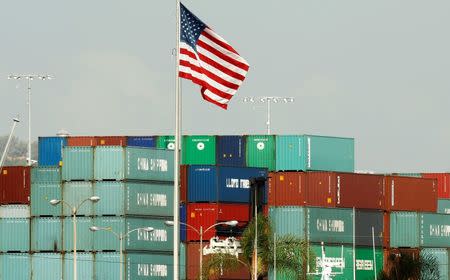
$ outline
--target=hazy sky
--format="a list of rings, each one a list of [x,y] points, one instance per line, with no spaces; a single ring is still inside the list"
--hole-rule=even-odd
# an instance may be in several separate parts
[[[239,0],[185,0],[184,4],[219,34],[230,42],[251,66],[247,78],[226,111],[202,100],[197,86],[183,80],[183,132],[187,134],[265,134],[266,106],[242,103],[242,98],[249,96],[293,96],[296,103],[275,105],[272,112],[272,132],[278,134],[312,134],[355,137],[356,169],[384,172],[450,171],[450,53],[450,2],[446,0],[423,1],[407,0],[379,0],[375,1],[347,0],[314,1],[294,0],[273,1]],[[33,73],[54,75],[56,79],[49,81],[33,81],[32,86],[32,137],[54,135],[61,127],[76,135],[143,135],[172,134],[174,129],[174,73],[175,61],[171,51],[175,45],[175,1],[166,0],[100,1],[17,0],[4,2],[0,13],[0,29],[2,41],[0,45],[0,135],[8,134],[12,124],[10,119],[19,113],[22,121],[15,134],[23,139],[27,137],[26,83],[5,79],[11,73]]]

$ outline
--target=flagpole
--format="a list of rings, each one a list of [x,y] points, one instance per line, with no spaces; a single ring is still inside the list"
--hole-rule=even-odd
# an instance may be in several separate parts
[[[180,98],[180,83],[179,74],[180,40],[180,0],[176,0],[176,71],[175,75],[176,79],[175,114],[175,139],[174,162],[174,203],[173,207],[174,221],[173,233],[174,231],[173,246],[173,280],[179,280],[179,219],[179,166],[180,144],[180,127],[181,119],[180,114],[181,110],[180,109],[181,105]]]

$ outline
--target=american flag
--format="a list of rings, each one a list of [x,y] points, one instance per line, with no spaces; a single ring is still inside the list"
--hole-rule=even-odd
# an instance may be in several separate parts
[[[229,101],[234,95],[245,78],[249,68],[248,63],[223,39],[192,13],[181,3],[180,24],[180,47],[179,76],[183,78],[188,79],[201,86],[201,91],[203,99],[226,109]]]

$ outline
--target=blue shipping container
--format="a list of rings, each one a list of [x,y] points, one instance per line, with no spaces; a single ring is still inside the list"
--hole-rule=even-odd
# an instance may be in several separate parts
[[[127,146],[146,147],[151,148],[155,148],[156,146],[156,136],[128,136],[127,139]]]
[[[250,178],[267,177],[267,169],[260,168],[230,167],[224,167],[205,165],[192,165],[188,167],[187,191],[189,202],[225,202],[248,203],[250,202]],[[265,191],[264,198],[265,203],[267,200],[267,191]]]
[[[185,204],[183,203],[181,204],[180,205],[180,209],[179,214],[181,223],[187,223],[187,208]],[[180,241],[182,242],[186,242],[187,238],[187,236],[186,225],[180,224]]]
[[[216,161],[217,165],[226,166],[234,166],[241,167],[245,166],[245,140],[243,136],[216,136]]]
[[[62,158],[62,151],[63,147],[67,145],[67,137],[39,137],[38,142],[38,164],[41,165],[48,166],[59,165]]]

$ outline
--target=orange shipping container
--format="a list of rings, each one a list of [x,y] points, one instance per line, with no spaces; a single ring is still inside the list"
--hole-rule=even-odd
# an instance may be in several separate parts
[[[269,173],[268,196],[268,201],[269,205],[274,206],[302,206],[306,204],[306,173],[302,172],[273,172]]]
[[[422,176],[424,178],[436,179],[437,181],[437,186],[438,198],[446,199],[450,199],[450,173],[423,173]]]
[[[97,146],[96,139],[94,136],[70,136],[68,137],[67,138],[67,145],[70,146]]]
[[[127,144],[127,137],[125,136],[97,136],[95,137],[96,141],[95,141],[97,146],[126,146]]]

